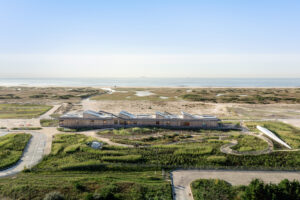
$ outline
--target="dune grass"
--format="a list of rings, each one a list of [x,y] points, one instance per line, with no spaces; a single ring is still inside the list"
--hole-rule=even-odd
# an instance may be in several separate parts
[[[23,104],[25,105],[17,104],[0,104],[0,119],[22,118],[34,118],[39,116],[46,112],[52,108],[52,106],[44,105],[39,105]]]
[[[268,129],[274,133],[280,138],[288,144],[293,148],[296,149],[300,148],[300,129],[288,124],[282,122],[274,121],[263,121],[265,122],[258,121],[255,121],[251,122],[245,122],[246,126],[252,131],[255,132],[259,132],[259,130],[255,127],[258,125],[264,127]],[[283,148],[285,147],[281,147],[279,148]]]
[[[254,136],[248,135],[240,135],[236,138],[238,142],[239,143],[231,148],[233,149],[241,152],[250,151],[258,151],[266,149],[268,146],[267,142],[266,142],[263,140]]]
[[[32,135],[23,133],[21,134],[10,134],[0,137],[0,170],[3,169],[8,168],[8,167],[13,165],[14,164],[19,160],[23,153],[23,151]]]

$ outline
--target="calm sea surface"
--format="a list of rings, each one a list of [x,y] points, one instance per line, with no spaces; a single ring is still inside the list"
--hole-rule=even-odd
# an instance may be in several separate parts
[[[234,78],[0,78],[0,86],[112,86],[135,87],[300,87],[300,78]]]

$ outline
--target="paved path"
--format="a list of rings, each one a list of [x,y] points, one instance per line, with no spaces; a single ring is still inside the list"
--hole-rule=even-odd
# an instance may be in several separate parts
[[[296,172],[280,171],[252,171],[230,170],[174,170],[171,174],[173,185],[173,195],[175,200],[193,200],[190,184],[195,180],[200,179],[221,179],[226,181],[234,185],[248,185],[253,179],[257,178],[261,179],[265,182],[278,183],[283,179],[294,180],[300,180],[300,171]]]
[[[34,132],[30,133],[32,136],[25,149],[21,158],[18,162],[17,164],[12,167],[2,171],[0,171],[0,178],[6,176],[13,175],[22,171],[25,167],[30,168],[37,164],[42,158],[46,142],[46,135],[42,133]],[[3,135],[10,134],[2,132],[1,134],[0,132],[0,136]]]
[[[54,113],[61,105],[54,105],[52,108],[42,115],[38,117],[40,118],[38,119],[50,119],[53,117],[49,116]]]

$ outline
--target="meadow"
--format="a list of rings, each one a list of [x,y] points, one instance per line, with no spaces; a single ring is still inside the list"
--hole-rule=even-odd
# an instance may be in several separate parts
[[[23,151],[32,135],[23,133],[21,134],[10,134],[0,137],[0,170],[3,169],[7,168],[13,165],[18,162],[23,153]]]
[[[12,119],[21,118],[34,118],[39,116],[46,112],[52,108],[52,106],[42,105],[22,104],[0,104],[0,119],[5,119],[14,118]]]

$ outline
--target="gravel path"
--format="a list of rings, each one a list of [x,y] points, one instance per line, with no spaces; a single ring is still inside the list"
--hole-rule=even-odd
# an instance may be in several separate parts
[[[37,164],[41,159],[42,159],[44,150],[46,143],[46,135],[42,133],[35,132],[31,132],[32,137],[29,141],[25,149],[21,158],[18,162],[17,164],[12,167],[2,171],[0,171],[0,178],[8,176],[13,175],[22,171],[25,167],[30,168]],[[5,134],[10,134],[8,133],[1,133],[0,137],[1,136]]]
[[[234,185],[248,185],[253,179],[258,178],[262,180],[267,183],[279,183],[282,179],[295,180],[300,180],[300,172],[298,171],[293,172],[285,171],[252,171],[230,170],[174,170],[171,174],[173,185],[173,195],[175,200],[193,200],[190,184],[194,181],[198,179],[221,179],[226,181]]]

